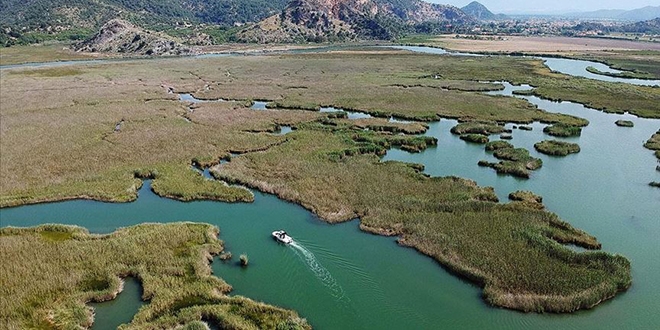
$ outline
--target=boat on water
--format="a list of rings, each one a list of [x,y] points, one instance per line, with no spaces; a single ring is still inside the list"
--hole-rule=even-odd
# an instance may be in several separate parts
[[[293,239],[283,230],[277,230],[279,231],[274,231],[272,234],[273,238],[280,242],[285,244],[289,244],[293,242]]]

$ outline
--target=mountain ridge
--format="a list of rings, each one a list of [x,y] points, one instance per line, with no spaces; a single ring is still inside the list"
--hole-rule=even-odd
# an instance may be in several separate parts
[[[433,4],[419,0],[292,0],[281,13],[271,16],[256,24],[247,27],[237,33],[238,40],[248,42],[270,43],[274,42],[335,41],[346,41],[360,39],[393,39],[400,31],[408,29],[413,25],[425,22],[434,22],[448,25],[474,23],[473,19],[456,7],[447,5]]]
[[[635,21],[635,22],[651,20],[660,16],[660,6],[647,6],[631,10],[607,9],[585,12],[577,12],[564,14],[558,16],[568,17],[590,19],[608,19],[630,21]]]

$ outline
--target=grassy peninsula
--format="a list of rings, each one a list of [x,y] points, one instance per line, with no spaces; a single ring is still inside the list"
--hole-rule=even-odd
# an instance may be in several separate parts
[[[202,320],[220,328],[243,329],[310,329],[309,325],[294,312],[261,303],[239,296],[226,296],[232,287],[211,273],[209,263],[212,257],[223,251],[223,244],[217,237],[219,229],[210,225],[195,223],[173,223],[169,224],[146,224],[120,229],[109,235],[92,235],[82,228],[62,225],[46,225],[30,228],[17,228],[7,227],[0,229],[0,250],[3,256],[0,292],[4,299],[0,315],[7,329],[49,328],[66,329],[89,328],[93,321],[93,309],[85,304],[114,299],[122,287],[122,278],[130,276],[142,281],[144,305],[125,329],[158,329],[199,326]]]

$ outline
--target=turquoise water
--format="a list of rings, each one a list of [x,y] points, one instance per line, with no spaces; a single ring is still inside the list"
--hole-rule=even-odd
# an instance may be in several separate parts
[[[314,326],[321,329],[424,329],[453,328],[538,329],[651,329],[660,326],[658,302],[660,298],[660,243],[656,240],[660,232],[660,189],[648,187],[648,181],[660,181],[653,153],[641,146],[660,126],[660,121],[637,118],[631,115],[610,115],[567,102],[555,103],[532,97],[524,97],[546,111],[577,115],[591,121],[580,137],[567,139],[580,144],[582,152],[563,158],[551,157],[536,153],[532,144],[550,138],[542,133],[543,124],[533,123],[533,132],[514,130],[512,144],[529,149],[533,156],[543,159],[545,165],[527,180],[497,175],[492,169],[477,167],[479,159],[493,159],[481,146],[467,143],[448,133],[456,121],[444,120],[431,124],[427,135],[438,137],[439,145],[417,155],[391,149],[383,160],[400,160],[425,164],[427,173],[436,176],[455,175],[475,180],[481,185],[492,186],[504,202],[509,192],[521,189],[531,190],[543,196],[547,207],[572,224],[598,237],[606,251],[623,254],[633,262],[633,286],[626,292],[592,310],[568,315],[526,314],[488,307],[480,298],[480,289],[447,273],[432,260],[410,249],[398,247],[394,239],[359,232],[357,221],[330,226],[299,206],[281,201],[273,196],[255,192],[255,202],[250,204],[233,204],[205,201],[185,203],[161,198],[150,192],[150,182],[146,181],[135,203],[117,204],[88,201],[73,201],[0,209],[0,226],[32,226],[44,223],[59,223],[81,225],[96,233],[106,233],[121,227],[147,222],[199,221],[218,225],[227,249],[236,256],[245,252],[250,258],[250,267],[237,267],[235,262],[214,261],[212,267],[215,274],[234,286],[233,293],[296,310]],[[98,304],[96,329],[114,328],[118,323],[128,322],[141,303],[139,285],[129,283],[115,302]],[[269,235],[275,229],[285,229],[296,239],[296,244],[287,246],[277,244]],[[635,128],[620,128],[613,123],[619,119],[633,120]],[[508,95],[515,87],[508,85],[501,93]]]

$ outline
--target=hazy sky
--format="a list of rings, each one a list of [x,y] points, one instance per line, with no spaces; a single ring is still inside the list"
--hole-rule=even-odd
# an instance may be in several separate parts
[[[660,0],[628,0],[624,1],[618,0],[544,0],[542,1],[536,0],[477,0],[495,13],[527,12],[532,13],[540,13],[542,12],[555,13],[581,11],[590,11],[602,9],[634,9],[649,6],[660,6]],[[473,1],[471,0],[425,0],[434,3],[450,4],[458,7],[462,7]]]

